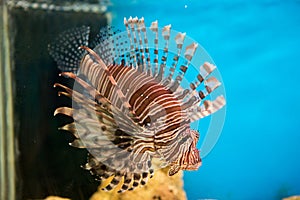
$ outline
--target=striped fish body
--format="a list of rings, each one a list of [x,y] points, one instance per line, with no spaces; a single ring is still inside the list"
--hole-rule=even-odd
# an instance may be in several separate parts
[[[182,56],[182,51],[185,34],[179,32],[174,39],[176,49],[173,54],[169,53],[170,25],[164,27],[161,31],[164,43],[164,48],[159,50],[159,30],[156,22],[152,23],[150,29],[154,34],[153,45],[149,40],[143,19],[131,18],[124,21],[126,32],[112,34],[111,28],[100,31],[97,45],[93,50],[87,47],[89,29],[85,26],[63,33],[54,44],[49,46],[50,53],[58,63],[63,75],[74,79],[75,83],[72,89],[58,83],[54,85],[64,89],[58,93],[68,96],[73,99],[73,108],[61,107],[56,109],[55,114],[63,114],[73,118],[74,122],[66,125],[60,129],[71,131],[76,138],[70,145],[80,148],[86,148],[89,152],[88,163],[83,167],[101,179],[113,178],[103,189],[108,190],[118,187],[120,192],[133,189],[139,185],[145,185],[149,177],[153,177],[154,169],[152,158],[158,158],[163,166],[170,166],[169,175],[174,175],[180,170],[197,170],[201,164],[199,152],[196,146],[199,138],[199,133],[190,128],[190,123],[213,113],[225,105],[224,96],[219,96],[213,101],[203,100],[221,84],[218,80],[210,75],[215,69],[214,65],[206,62],[201,66],[194,82],[190,82],[190,88],[186,89],[180,85],[197,48],[197,44],[193,43],[187,46]],[[167,69],[168,59],[172,59],[172,65]],[[198,91],[197,87],[204,83],[204,89]],[[179,72],[175,75],[175,71],[179,67]],[[76,49],[79,45],[81,50]]]
[[[109,65],[108,69],[114,79],[118,84],[122,92],[137,116],[137,121],[140,126],[148,126],[148,127],[156,125],[156,129],[159,122],[156,120],[160,119],[160,123],[164,125],[176,123],[174,129],[182,123],[183,123],[182,119],[185,119],[186,112],[181,109],[182,102],[176,98],[172,92],[161,84],[154,78],[142,72],[137,71],[133,67],[129,67],[117,65]],[[111,101],[111,103],[120,109],[122,109],[122,102],[118,95],[117,89],[113,85],[103,70],[96,65],[93,65],[93,61],[88,54],[83,60],[80,68],[82,74],[86,75],[88,80],[90,80],[93,87]],[[155,133],[153,137],[160,134]],[[166,123],[167,120],[170,123]]]

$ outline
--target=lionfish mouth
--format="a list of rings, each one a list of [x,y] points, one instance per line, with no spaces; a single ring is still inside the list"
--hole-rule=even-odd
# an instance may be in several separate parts
[[[76,80],[73,89],[57,82],[54,86],[60,87],[59,95],[63,95],[72,99],[73,107],[60,107],[56,109],[54,115],[61,114],[74,118],[74,122],[67,124],[59,129],[72,132],[75,138],[71,145],[78,148],[86,148],[89,152],[88,161],[84,168],[103,180],[113,177],[110,182],[103,190],[111,190],[120,186],[119,192],[135,189],[138,185],[144,185],[154,175],[153,158],[158,157],[170,165],[169,176],[175,175],[179,170],[197,170],[201,164],[201,159],[196,146],[200,135],[195,131],[186,132],[186,128],[191,123],[210,115],[222,108],[225,104],[225,99],[219,91],[216,95],[212,92],[222,84],[215,76],[216,68],[210,59],[202,60],[209,57],[201,47],[184,33],[172,31],[170,24],[159,29],[157,21],[151,23],[150,27],[146,28],[143,18],[129,18],[124,20],[126,31],[122,32],[116,32],[110,27],[102,29],[96,39],[96,46],[92,49],[88,48],[89,34],[89,27],[82,27],[69,30],[61,34],[55,42],[49,46],[49,51],[62,71],[61,75]],[[190,76],[194,76],[193,80],[185,80]],[[195,73],[195,69],[187,70],[192,67],[197,68]],[[154,126],[152,122],[156,122]]]
[[[185,165],[182,166],[183,170],[195,170],[199,169],[199,168],[202,164],[200,156],[198,156],[200,157],[196,159],[198,160],[189,163]]]

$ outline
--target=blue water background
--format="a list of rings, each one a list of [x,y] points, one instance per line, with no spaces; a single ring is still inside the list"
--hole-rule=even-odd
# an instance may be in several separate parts
[[[148,25],[158,18],[160,26],[171,24],[173,29],[185,32],[203,46],[214,60],[222,75],[227,94],[227,112],[226,119],[222,134],[217,144],[207,157],[203,158],[203,166],[197,171],[184,173],[184,186],[189,200],[208,199],[242,200],[253,199],[278,199],[290,195],[300,194],[300,82],[300,0],[233,0],[229,1],[219,0],[204,1],[200,0],[171,0],[149,1],[142,0],[130,1],[119,1],[115,0],[110,8],[113,13],[113,25],[123,28],[123,18],[131,16],[144,16]]]

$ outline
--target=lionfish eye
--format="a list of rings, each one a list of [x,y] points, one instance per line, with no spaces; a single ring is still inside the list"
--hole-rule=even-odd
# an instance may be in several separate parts
[[[146,123],[145,125],[146,127],[150,127],[152,125],[150,123]]]
[[[151,118],[149,116],[143,121],[142,125],[146,127],[150,127],[152,123]]]

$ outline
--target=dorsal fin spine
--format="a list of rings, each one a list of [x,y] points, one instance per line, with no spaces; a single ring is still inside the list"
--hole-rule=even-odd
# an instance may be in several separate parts
[[[154,68],[153,78],[154,77],[156,77],[158,73],[158,24],[157,20],[153,22],[152,22],[150,27],[151,31],[153,31],[155,34],[154,45],[155,45],[154,49],[154,53],[155,57],[153,61],[155,65]]]
[[[129,19],[129,23],[131,31],[133,38],[133,56],[134,54],[133,59],[133,67],[137,69],[139,68],[137,60],[137,54],[139,49],[138,46],[135,27],[137,21],[137,17]]]
[[[143,20],[141,19],[139,19],[137,23],[137,29],[139,40],[139,47],[141,55],[142,63],[140,64],[142,67],[142,71],[146,72],[147,70],[146,62],[145,53],[144,55],[145,49],[143,44],[143,40],[141,32],[143,32],[144,24]]]
[[[146,69],[147,67],[147,74],[151,76],[152,76],[152,72],[151,65],[150,61],[151,61],[149,49],[148,39],[146,31],[145,22],[144,24],[144,19],[143,16],[140,20],[140,24],[142,32],[143,32],[145,47],[145,54],[147,66]]]
[[[163,56],[161,57],[161,61],[160,68],[159,72],[156,78],[157,80],[157,81],[161,82],[163,78],[165,69],[168,56],[168,50],[170,34],[171,25],[168,25],[164,27],[162,31],[162,35],[165,41],[165,44],[163,52]]]
[[[184,64],[180,66],[180,70],[178,76],[176,77],[174,82],[170,88],[171,91],[176,92],[188,68],[193,57],[198,46],[198,44],[194,43],[191,44],[187,46],[184,54],[185,58]]]
[[[134,52],[134,44],[132,40],[131,32],[130,28],[131,30],[132,17],[131,17],[127,20],[128,19],[124,18],[124,24],[126,28],[129,41],[130,41],[130,63],[133,67],[137,67],[134,65],[136,64],[136,60]],[[132,60],[134,60],[133,64],[132,61]]]
[[[200,73],[196,76],[196,80],[194,82],[190,83],[190,89],[186,96],[187,100],[188,99],[192,98],[192,96],[198,96],[199,92],[198,93],[196,89],[204,80],[205,87],[207,90],[207,84],[206,82],[210,80],[208,78],[206,81],[206,79],[216,68],[216,66],[210,63],[206,62],[204,64],[200,66]],[[201,98],[197,98],[198,100],[193,104],[196,104],[200,102],[202,98],[200,97]],[[220,84],[217,79],[214,78],[216,82],[217,88]],[[206,94],[204,97],[207,95],[206,93],[202,91],[202,94]],[[215,88],[213,88],[212,92]]]
[[[173,75],[176,69],[178,63],[178,59],[179,60],[182,48],[185,37],[186,34],[184,33],[178,33],[175,37],[175,41],[177,45],[177,53],[178,54],[174,55],[172,65],[169,70],[169,74],[167,78],[165,80],[165,84],[166,86],[170,84],[173,77]]]
[[[134,38],[134,40],[135,52],[134,52],[136,59],[136,65],[137,69],[141,72],[146,70],[142,69],[144,68],[143,61],[142,61],[144,56],[143,53],[143,49],[142,40],[139,27],[139,25],[138,27],[139,21],[137,17],[134,17],[132,21],[132,30]]]

